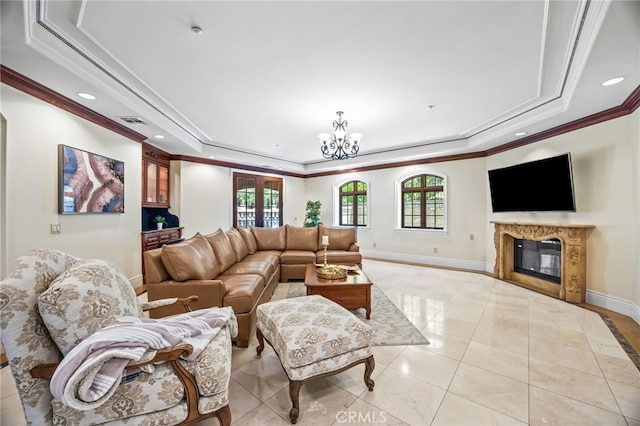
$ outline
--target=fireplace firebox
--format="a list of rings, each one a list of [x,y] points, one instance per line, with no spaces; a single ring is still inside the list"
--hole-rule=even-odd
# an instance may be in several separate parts
[[[561,254],[562,246],[561,241],[557,238],[539,241],[514,238],[514,271],[537,278],[549,281],[559,285],[561,281]]]

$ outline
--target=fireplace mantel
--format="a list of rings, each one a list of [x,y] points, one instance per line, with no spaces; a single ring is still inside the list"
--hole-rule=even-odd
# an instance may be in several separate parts
[[[559,224],[492,221],[495,226],[494,241],[496,252],[496,262],[494,268],[494,277],[522,286],[529,288],[572,303],[584,303],[586,292],[587,229],[593,228],[593,225]],[[514,272],[514,238],[538,241],[555,238],[561,241],[561,280],[560,285],[536,278]]]

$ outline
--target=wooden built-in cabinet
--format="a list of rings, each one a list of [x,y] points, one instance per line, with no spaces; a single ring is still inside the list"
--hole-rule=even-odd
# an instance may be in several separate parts
[[[143,143],[142,147],[143,151],[142,160],[142,207],[170,207],[169,200],[170,193],[169,186],[169,155],[165,152],[154,147]]]
[[[146,251],[161,247],[166,244],[169,244],[180,240],[182,236],[182,227],[178,228],[174,228],[155,231],[147,231],[142,233],[142,252]]]

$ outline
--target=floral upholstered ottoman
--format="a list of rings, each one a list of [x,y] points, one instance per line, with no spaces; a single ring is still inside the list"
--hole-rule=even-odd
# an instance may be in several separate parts
[[[291,422],[296,424],[299,413],[299,393],[301,385],[311,380],[336,374],[361,363],[365,363],[364,381],[370,392],[374,389],[374,382],[371,377],[375,364],[371,349],[372,329],[340,305],[321,296],[314,295],[268,302],[257,307],[257,336],[259,344],[257,350],[258,356],[264,350],[264,339],[273,347],[289,379],[289,392],[293,407],[289,414]]]

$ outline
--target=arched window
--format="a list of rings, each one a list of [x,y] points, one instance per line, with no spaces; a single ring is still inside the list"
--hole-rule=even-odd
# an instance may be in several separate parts
[[[346,183],[339,187],[339,225],[344,226],[367,226],[368,210],[367,187],[367,183],[355,180]]]
[[[444,177],[429,174],[413,175],[401,182],[402,199],[401,216],[401,227],[406,228],[429,229],[444,229],[445,223],[445,202]]]

